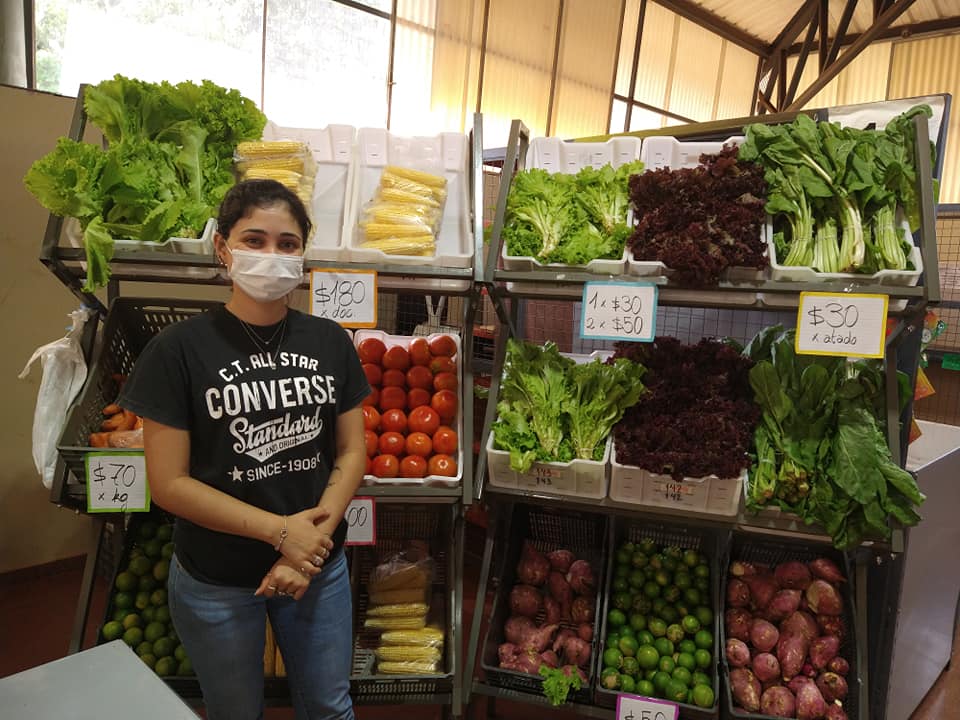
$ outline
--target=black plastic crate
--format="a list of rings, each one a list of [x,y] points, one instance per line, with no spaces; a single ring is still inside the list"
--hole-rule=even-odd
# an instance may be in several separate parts
[[[723,562],[721,597],[723,604],[723,613],[720,624],[722,648],[726,645],[725,615],[726,607],[726,587],[729,577],[730,562],[740,561],[764,564],[772,569],[779,563],[790,560],[806,562],[822,557],[832,560],[845,574],[847,582],[841,584],[840,591],[844,606],[842,616],[848,631],[840,646],[840,655],[848,661],[850,668],[846,678],[848,685],[848,694],[842,705],[850,720],[866,720],[859,705],[860,679],[858,673],[860,658],[856,640],[857,632],[855,621],[856,614],[853,600],[852,571],[847,556],[828,544],[804,539],[770,538],[754,534],[734,533],[728,548],[728,553]],[[749,713],[734,707],[729,678],[729,669],[724,652],[721,661],[724,679],[725,708],[729,717],[751,720],[777,720],[776,718],[758,713]]]
[[[504,624],[510,615],[509,595],[515,583],[516,567],[520,558],[524,542],[529,541],[539,552],[546,553],[559,549],[568,549],[579,559],[585,559],[591,564],[598,584],[597,594],[595,598],[594,635],[591,645],[591,663],[584,669],[589,681],[577,691],[571,691],[568,702],[592,704],[595,675],[594,669],[599,645],[596,629],[600,627],[601,602],[600,593],[603,586],[608,532],[608,518],[604,515],[573,511],[545,509],[517,503],[512,509],[511,531],[505,550],[504,571],[494,600],[482,654],[481,663],[488,684],[494,686],[543,697],[542,677],[505,669],[499,667],[498,646],[504,642]],[[571,623],[561,622],[561,627],[576,628]],[[543,622],[543,610],[535,621]]]
[[[101,344],[82,391],[70,410],[58,444],[58,451],[65,464],[80,483],[67,486],[67,494],[85,501],[85,456],[96,449],[89,446],[89,434],[99,431],[103,419],[102,408],[116,401],[120,388],[120,378],[130,373],[136,360],[148,342],[165,327],[223,304],[211,301],[128,298],[117,298],[112,304],[104,325]]]
[[[356,704],[447,703],[452,701],[454,678],[454,628],[456,624],[454,593],[458,547],[456,541],[456,506],[451,504],[414,504],[379,502],[376,508],[376,546],[359,546],[351,549],[355,624],[353,660],[351,678],[351,694]],[[445,639],[440,667],[436,673],[420,675],[385,675],[377,672],[375,650],[379,643],[379,631],[364,628],[369,599],[367,590],[370,573],[381,559],[403,549],[410,540],[427,541],[435,566],[431,592],[430,618],[442,617],[445,629]]]
[[[721,616],[720,607],[720,562],[725,553],[728,533],[662,522],[616,518],[611,525],[606,582],[602,613],[602,626],[598,635],[600,648],[596,661],[596,674],[598,678],[603,668],[602,658],[607,634],[607,616],[612,595],[613,571],[617,549],[621,543],[628,541],[637,543],[648,539],[660,546],[671,546],[698,551],[706,555],[710,564],[710,600],[714,615],[713,634],[714,638],[713,659],[713,688],[715,702],[713,708],[702,708],[689,704],[679,704],[679,716],[684,720],[711,720],[720,716],[720,676],[719,655],[721,646],[719,628]],[[598,681],[594,698],[598,706],[615,707],[619,693],[602,688]]]

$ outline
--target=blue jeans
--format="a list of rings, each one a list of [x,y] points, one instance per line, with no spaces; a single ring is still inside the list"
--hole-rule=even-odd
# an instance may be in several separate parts
[[[253,720],[263,718],[264,706],[263,658],[267,614],[270,619],[284,661],[297,720],[354,720],[349,692],[352,656],[352,600],[345,552],[340,551],[310,584],[301,600],[255,596],[253,589],[213,585],[196,580],[174,559],[171,563],[168,581],[169,606],[173,623],[198,676],[209,720]]]

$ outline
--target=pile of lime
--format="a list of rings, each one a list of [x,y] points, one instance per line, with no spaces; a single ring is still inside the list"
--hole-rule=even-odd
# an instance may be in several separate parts
[[[637,542],[625,542],[617,549],[607,619],[607,630],[602,657],[601,687],[610,691],[630,693],[710,709],[715,705],[714,613],[710,601],[710,569],[707,557],[695,550],[669,546],[659,546],[649,540]]]
[[[104,625],[101,632],[105,641],[121,639],[133,648],[142,661],[161,677],[194,675],[193,668],[172,624],[167,599],[166,583],[174,547],[172,540],[173,525],[150,516],[142,521],[133,533],[126,566],[117,575],[110,606],[114,609],[112,616]]]

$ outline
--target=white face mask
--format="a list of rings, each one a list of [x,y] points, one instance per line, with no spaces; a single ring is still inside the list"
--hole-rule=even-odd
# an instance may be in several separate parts
[[[262,302],[274,301],[284,297],[299,285],[303,277],[303,256],[249,251],[239,249],[231,250],[228,246],[227,250],[232,256],[233,260],[228,274],[236,285],[252,298]]]

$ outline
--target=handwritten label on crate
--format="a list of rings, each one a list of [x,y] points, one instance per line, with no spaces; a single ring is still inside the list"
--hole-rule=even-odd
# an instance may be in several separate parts
[[[535,463],[528,472],[518,474],[518,487],[534,491],[568,493],[575,491],[575,478],[572,469],[568,467],[553,467],[549,465]]]
[[[650,283],[613,282],[586,282],[583,289],[580,335],[582,339],[623,340],[642,342],[654,341],[657,300],[657,285]]]
[[[345,515],[348,527],[345,545],[350,546],[368,546],[376,544],[376,510],[375,497],[354,497],[348,506]]]
[[[679,708],[677,704],[635,695],[623,693],[617,695],[616,720],[678,720],[679,714]]]
[[[87,483],[87,510],[91,513],[120,512],[148,512],[150,508],[150,498],[144,456],[142,451],[125,452],[121,451],[89,452],[85,458],[85,464]]]
[[[798,311],[795,350],[797,354],[874,358],[883,358],[888,307],[888,296],[884,295],[808,292],[802,292],[800,296],[800,302]]]
[[[703,504],[703,498],[698,497],[701,493],[705,495],[707,489],[704,483],[690,484],[670,479],[652,478],[653,493],[659,500],[682,505],[693,505],[699,502]]]
[[[377,271],[330,269],[316,269],[311,271],[310,284],[311,314],[336,321],[344,327],[355,328],[374,328],[377,323]]]

